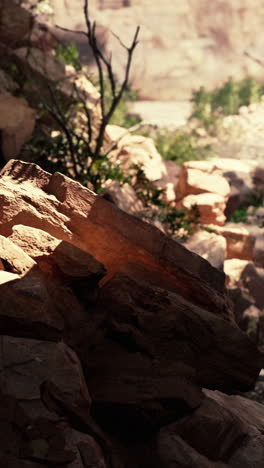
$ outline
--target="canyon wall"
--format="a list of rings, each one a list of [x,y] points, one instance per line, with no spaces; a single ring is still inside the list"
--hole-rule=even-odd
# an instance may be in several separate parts
[[[201,87],[212,88],[219,85],[231,76],[237,79],[250,75],[262,80],[264,68],[253,58],[262,59],[264,8],[263,0],[214,0],[165,0],[161,3],[156,0],[94,0],[90,2],[92,19],[96,19],[101,37],[107,52],[113,51],[113,58],[117,74],[121,79],[125,61],[125,53],[115,36],[110,32],[115,32],[126,44],[130,43],[137,24],[141,27],[139,44],[134,57],[131,76],[132,83],[139,91],[141,97],[146,99],[171,100],[187,99],[192,95],[192,90]],[[83,0],[64,1],[52,0],[54,11],[54,22],[67,27],[79,29],[84,26],[82,9]],[[81,47],[81,52],[85,58],[84,47]]]

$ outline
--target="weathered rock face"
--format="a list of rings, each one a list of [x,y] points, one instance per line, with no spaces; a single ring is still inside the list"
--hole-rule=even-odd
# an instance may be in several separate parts
[[[0,424],[5,435],[0,450],[0,460],[7,466],[37,467],[46,464],[50,466],[62,464],[71,468],[91,466],[98,468],[129,468],[152,466],[160,459],[159,468],[177,466],[208,468],[215,459],[213,453],[219,453],[219,468],[225,465],[228,450],[220,437],[205,449],[203,435],[199,433],[200,417],[207,422],[208,410],[213,411],[212,419],[207,424],[209,433],[224,413],[228,414],[234,401],[223,395],[215,404],[214,397],[203,393],[202,387],[230,392],[246,391],[252,387],[263,363],[263,357],[254,344],[236,324],[224,284],[224,274],[214,268],[205,260],[164,235],[157,229],[119,210],[116,206],[59,173],[51,175],[33,164],[11,160],[2,171],[0,178],[0,270],[1,393]],[[240,439],[241,431],[234,416],[219,422],[227,436],[227,446]],[[167,427],[173,423],[178,432],[172,448],[172,462],[168,460],[163,448],[168,442]],[[253,402],[249,412],[255,422],[245,421],[242,432],[250,435],[258,421]],[[183,433],[189,423],[191,435],[197,433],[197,445]],[[243,457],[248,460],[252,446],[250,441],[243,449]],[[258,452],[264,449],[260,439]],[[190,452],[184,463],[183,453]]]
[[[0,110],[1,108],[0,121],[1,145],[0,150],[3,158],[6,161],[17,156],[19,153],[23,144],[29,139],[32,134],[34,129],[36,112],[28,106],[27,102],[23,99],[19,99],[8,94],[0,94]]]
[[[166,0],[162,3],[151,0],[131,0],[127,2],[103,0],[93,1],[88,4],[93,7],[92,15],[104,29],[103,42],[107,50],[112,50],[115,69],[119,76],[123,76],[126,56],[119,43],[109,31],[114,31],[129,44],[137,25],[141,24],[140,41],[135,54],[132,75],[132,82],[143,98],[163,100],[180,100],[189,98],[193,90],[203,86],[209,89],[218,86],[231,76],[238,79],[248,75],[262,79],[263,72],[261,66],[245,55],[245,50],[258,58],[262,58],[263,29],[262,27],[264,14],[262,0],[249,1],[245,0],[202,0],[194,0],[173,2]],[[82,0],[72,0],[71,2],[52,0],[55,15],[54,22],[72,29],[85,29],[82,11],[83,4]],[[87,52],[77,34],[84,60],[87,59]],[[255,28],[250,27],[253,23]]]
[[[163,428],[160,432],[158,439],[158,451],[160,458],[160,466],[165,468],[190,467],[223,468],[241,466],[248,468],[261,466],[264,460],[263,441],[263,422],[264,410],[263,406],[238,396],[227,396],[215,391],[204,391],[205,397],[201,406],[194,413],[171,425]],[[254,425],[250,424],[254,419]],[[213,444],[210,443],[213,436]]]
[[[184,245],[191,251],[196,253],[204,258],[209,261],[210,264],[216,268],[222,271],[224,264],[226,249],[226,241],[224,237],[216,234],[201,230],[198,231],[186,241]]]

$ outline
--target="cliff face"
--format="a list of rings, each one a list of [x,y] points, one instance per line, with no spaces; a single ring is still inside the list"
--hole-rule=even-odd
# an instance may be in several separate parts
[[[118,75],[121,76],[125,60],[125,56],[118,42],[110,31],[115,31],[127,44],[137,24],[141,26],[140,42],[135,55],[132,70],[132,81],[142,97],[153,99],[184,99],[190,97],[192,90],[198,88],[202,85],[208,88],[212,88],[220,84],[230,76],[241,78],[248,74],[261,79],[263,75],[263,68],[251,58],[245,56],[245,52],[261,59],[263,36],[264,5],[261,0],[248,1],[244,0],[199,0],[175,1],[165,0],[161,3],[156,0],[130,0],[130,7],[115,8],[120,4],[109,0],[100,2],[90,2],[96,22],[105,28],[104,43],[107,51],[112,50]],[[82,13],[83,0],[74,0],[70,5],[64,0],[65,9],[61,7],[62,1],[54,0],[55,22],[70,27],[79,27],[83,24]]]

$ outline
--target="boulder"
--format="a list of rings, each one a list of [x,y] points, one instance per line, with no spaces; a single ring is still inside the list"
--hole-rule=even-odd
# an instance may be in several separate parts
[[[0,3],[1,14],[0,29],[0,42],[12,48],[16,47],[23,43],[27,39],[29,39],[34,20],[32,16],[29,11],[18,5],[18,3],[14,0],[1,0]]]
[[[125,174],[129,174],[133,165],[136,165],[143,170],[148,180],[153,181],[159,180],[167,175],[166,165],[157,150],[152,139],[138,135],[133,135],[127,134],[119,142],[116,150],[111,153],[111,160],[116,163],[121,163],[121,167],[123,168]],[[114,132],[118,134],[120,132]]]
[[[98,468],[126,468],[149,465],[149,461],[157,459],[154,448],[149,445],[162,427],[178,423],[202,410],[205,398],[202,387],[229,392],[240,392],[252,389],[263,363],[263,356],[255,344],[236,324],[223,273],[211,266],[209,262],[168,237],[154,227],[126,213],[81,185],[59,173],[49,174],[35,165],[19,161],[10,161],[0,173],[0,199],[1,207],[0,234],[5,238],[9,258],[18,249],[34,265],[29,270],[18,269],[19,263],[15,256],[13,272],[3,257],[0,285],[1,366],[1,394],[0,422],[3,434],[0,455],[6,466],[19,466],[19,460],[35,464],[76,468],[87,462]],[[198,450],[197,464],[209,459],[214,450],[222,456],[226,447],[218,440],[209,447],[209,455],[185,438],[178,449],[179,457],[191,446],[189,458]],[[93,297],[82,294],[75,286],[80,282],[97,291]],[[218,419],[218,406],[214,405],[212,418]],[[85,384],[75,351],[84,368]],[[151,452],[151,457],[144,459],[141,449]],[[231,422],[232,431],[236,433],[236,422]],[[202,441],[198,429],[197,440]]]
[[[107,274],[103,281],[105,282],[116,272],[139,272],[143,277],[147,274],[150,282],[174,291],[180,291],[182,295],[209,309],[212,307],[228,316],[230,315],[224,285],[224,275],[213,268],[202,258],[194,254],[153,227],[125,213],[112,204],[77,183],[58,173],[51,175],[35,165],[19,161],[10,161],[1,172],[0,185],[0,196],[2,208],[2,216],[0,222],[0,234],[7,236],[11,235],[13,226],[20,224],[41,229],[58,239],[69,242],[91,254],[107,268]]]
[[[206,259],[213,266],[218,269],[222,271],[223,270],[226,248],[226,241],[224,237],[216,234],[212,232],[208,232],[204,230],[199,230],[193,235],[184,243],[185,247]]]
[[[224,270],[226,277],[226,283],[228,287],[233,288],[238,286],[241,281],[241,276],[243,271],[250,262],[247,260],[243,260],[236,258],[232,258],[230,259],[226,259],[224,263]]]
[[[246,330],[244,326],[244,312],[252,306],[254,302],[253,300],[244,289],[237,287],[233,287],[228,290],[233,306],[234,313],[236,321],[240,327],[241,329]]]
[[[166,427],[162,428],[157,439],[157,454],[160,459],[160,466],[167,468],[185,467],[206,468],[226,468],[241,467],[246,468],[261,467],[264,457],[263,425],[264,409],[262,405],[239,396],[228,396],[216,391],[204,390],[205,397],[200,407],[193,413]]]
[[[28,104],[25,99],[18,98],[6,93],[4,94],[0,94],[0,115],[1,151],[5,161],[15,157],[18,155],[23,145],[31,136],[34,130],[36,113]]]
[[[103,198],[113,203],[117,206],[122,210],[132,215],[139,216],[144,213],[144,206],[137,196],[135,191],[132,186],[127,183],[121,185],[116,181],[110,184],[106,189],[103,194]]]
[[[263,293],[264,283],[264,268],[257,268],[253,263],[249,263],[242,272],[241,277],[241,281],[243,285],[248,291],[254,300],[257,307],[264,310],[264,297]]]
[[[264,190],[264,169],[263,165],[259,165],[255,170],[254,173],[253,178],[254,176],[254,181],[255,185],[258,190]]]
[[[204,225],[213,225],[212,230],[214,225],[218,225],[220,226],[224,225],[226,219],[224,214],[225,206],[226,206],[225,199],[220,195],[212,193],[202,193],[197,195],[188,195],[179,202],[177,204],[178,207],[183,208],[190,209],[195,206],[197,207],[199,215],[199,222]]]
[[[178,294],[150,285],[143,280],[119,274],[115,276],[103,286],[100,292],[98,306],[105,313],[104,324],[104,338],[90,349],[86,347],[81,353],[90,391],[94,402],[94,415],[106,429],[117,431],[122,436],[134,439],[145,437],[159,427],[174,419],[176,414],[196,408],[202,403],[199,385],[231,392],[238,388],[245,390],[250,384],[249,372],[252,367],[257,365],[258,359],[257,354],[251,360],[254,346],[246,335],[241,332],[235,323],[229,323],[213,310],[209,312],[184,299]],[[129,419],[130,427],[126,426]]]
[[[230,193],[230,187],[228,183],[225,178],[218,174],[212,173],[208,173],[204,171],[197,169],[189,168],[188,165],[184,164],[176,189],[177,197],[176,199],[179,200],[189,195],[196,195],[204,193],[210,193],[215,194],[222,197],[226,200]]]
[[[230,222],[225,224],[223,227],[219,226],[214,227],[215,231],[225,237],[227,242],[227,252],[226,257],[227,259],[234,258],[245,260],[253,260],[254,254],[254,247],[257,239],[262,237],[264,233],[264,228],[261,228],[255,225],[251,225],[244,223],[232,223]]]
[[[103,454],[97,440],[103,441],[104,437],[90,416],[91,399],[85,382],[80,363],[75,353],[63,343],[58,343],[5,336],[1,336],[1,389],[0,422],[2,433],[0,448],[0,460],[5,462],[4,466],[30,468],[40,467],[43,463],[52,466],[65,465],[70,468],[77,468],[88,455],[93,455],[93,466],[100,467],[106,467]],[[86,432],[92,433],[93,437]]]
[[[263,231],[263,236],[258,236],[254,245],[253,252],[253,260],[256,265],[256,266],[264,268],[264,233]],[[263,225],[263,229],[264,231],[264,227]]]
[[[10,240],[0,235],[0,257],[3,268],[6,271],[20,275],[26,274],[28,272],[33,269],[36,263],[25,251]]]
[[[69,285],[75,282],[85,281],[87,287],[97,284],[104,275],[105,271],[103,265],[95,259],[88,253],[68,242],[58,240],[46,232],[39,229],[21,225],[17,225],[13,227],[11,236],[9,238],[14,243],[20,247],[29,256],[38,263],[42,271],[58,277],[63,277]],[[10,241],[6,238],[6,242]]]

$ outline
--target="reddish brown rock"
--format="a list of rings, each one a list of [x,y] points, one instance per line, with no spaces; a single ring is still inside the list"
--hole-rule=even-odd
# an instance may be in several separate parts
[[[111,155],[111,159],[117,163],[120,163],[125,173],[131,172],[131,166],[138,165],[144,172],[149,181],[154,181],[158,180],[167,175],[167,172],[165,164],[161,156],[157,150],[152,139],[138,135],[125,135],[120,141],[117,146],[117,149]],[[110,134],[114,134],[112,130]]]
[[[243,285],[248,291],[251,296],[254,300],[257,307],[263,310],[264,306],[264,296],[263,292],[264,288],[264,269],[255,267],[254,264],[249,263],[242,272],[241,277],[241,281]]]
[[[1,336],[1,385],[0,426],[2,430],[0,460],[5,460],[7,464],[2,466],[33,468],[46,464],[50,466],[65,465],[70,468],[77,468],[88,453],[92,457],[95,467],[106,467],[103,452],[95,439],[101,441],[105,448],[107,442],[103,442],[104,436],[89,416],[91,400],[82,372],[80,363],[75,353],[63,343],[55,343],[5,336]],[[47,400],[47,394],[44,388],[48,386],[56,388],[56,394],[53,392],[53,404]],[[78,429],[83,431],[82,435]],[[85,429],[85,420],[87,425]]]
[[[135,191],[132,186],[126,183],[121,186],[116,180],[115,182],[111,182],[111,184],[107,186],[105,192],[104,190],[103,196],[106,200],[110,201],[115,204],[121,209],[129,214],[133,215],[138,216],[144,212],[144,206],[141,200],[137,196]]]
[[[202,405],[191,415],[186,417],[171,425],[162,429],[158,438],[158,452],[160,456],[160,466],[167,468],[175,468],[179,466],[201,468],[209,468],[218,467],[225,468],[238,466],[244,468],[261,467],[264,459],[263,421],[264,415],[264,406],[238,396],[228,396],[216,391],[206,391]],[[185,453],[186,459],[182,458]]]
[[[257,239],[262,237],[264,233],[264,229],[257,226],[245,224],[246,223],[233,223],[229,222],[223,227],[215,227],[216,232],[217,232],[225,237],[227,242],[227,252],[226,259],[235,258],[243,260],[253,260],[254,252],[254,247]]]
[[[222,271],[223,269],[224,262],[226,250],[226,241],[224,237],[216,234],[212,232],[208,232],[204,230],[199,230],[193,235],[184,243],[185,247],[201,256],[207,260],[213,266],[218,269]]]
[[[17,338],[2,338],[3,361],[8,360],[0,376],[6,389],[4,407],[14,400],[22,412],[20,428],[31,427],[26,443],[22,444],[20,434],[8,433],[14,413],[8,411],[8,426],[4,423],[4,431],[18,451],[3,450],[4,461],[10,464],[13,457],[33,463],[52,465],[64,464],[72,468],[78,468],[80,460],[94,459],[94,466],[111,468],[145,466],[142,458],[134,464],[116,461],[115,449],[122,444],[125,451],[149,441],[161,427],[195,414],[203,405],[201,386],[231,392],[251,389],[263,364],[263,357],[254,344],[236,324],[225,286],[225,277],[205,260],[169,238],[153,227],[127,214],[82,186],[58,173],[51,176],[33,164],[11,161],[2,171],[0,181],[0,199],[1,207],[0,234],[9,237],[7,244],[17,243],[35,266],[15,279],[11,271],[1,271],[2,276],[11,275],[0,286],[0,326],[2,335],[17,335]],[[83,397],[76,361],[64,341],[76,351],[82,363],[92,403]],[[99,280],[99,293],[92,298],[82,295],[74,286],[74,280],[96,288]],[[181,460],[189,444],[186,438],[177,448]],[[197,463],[201,464],[208,455],[198,450]],[[109,432],[115,441],[113,449],[103,431]],[[69,371],[67,358],[71,359],[76,373]],[[83,440],[80,431],[91,436],[93,440]],[[218,440],[215,449],[220,453],[224,449]],[[37,388],[41,390],[41,398],[32,396]],[[191,447],[190,456],[197,451],[197,447]],[[218,418],[218,406],[212,417]],[[60,418],[66,418],[66,430]],[[108,270],[103,278],[103,264]],[[15,388],[18,365],[20,371]],[[213,452],[213,441],[208,449]],[[29,375],[34,375],[29,384]]]
[[[181,172],[177,187],[176,186],[177,199],[180,199],[188,195],[197,195],[203,193],[211,193],[219,195],[225,199],[227,198],[230,192],[230,187],[228,183],[225,178],[218,174],[208,174],[207,172],[197,169],[190,168],[184,164],[183,170]]]
[[[185,298],[192,297],[193,301],[207,309],[213,308],[229,315],[224,286],[224,276],[208,264],[205,260],[190,252],[182,246],[169,238],[152,226],[130,216],[120,210],[112,204],[101,198],[79,184],[58,173],[51,175],[42,170],[38,166],[18,161],[10,161],[2,171],[0,182],[0,196],[2,207],[2,216],[0,222],[0,234],[7,236],[11,235],[13,226],[21,224],[41,229],[60,240],[65,240],[91,254],[107,268],[106,282],[117,271],[130,272],[137,271],[144,276],[148,275],[148,281],[171,290],[179,291]]]
[[[6,94],[0,94],[0,121],[1,143],[1,149],[3,156],[6,161],[17,156],[19,153],[23,145],[31,136],[33,132],[35,124],[35,110],[31,109],[25,100],[5,93]]]
[[[220,195],[212,193],[203,193],[196,195],[188,195],[179,202],[178,201],[177,206],[185,208],[190,209],[194,206],[196,206],[198,210],[199,214],[199,222],[204,225],[212,224],[221,226],[224,225],[226,219],[224,214],[225,204],[225,199]]]
[[[14,273],[21,275],[25,274],[34,268],[36,263],[27,253],[14,243],[10,240],[0,235],[0,257],[2,265],[4,270],[9,272]]]
[[[48,278],[36,267],[21,278],[9,272],[2,271],[0,279],[0,332],[8,334],[32,337],[51,340],[57,340],[65,336],[70,341],[75,337],[78,342],[80,336],[82,336],[82,331],[87,323],[87,316],[84,308],[73,293],[73,289],[57,281],[53,278]],[[92,299],[90,293],[89,297],[84,298],[84,302],[88,305]],[[89,329],[91,334],[93,331],[92,318]],[[81,300],[83,297],[80,293]]]
[[[18,225],[13,228],[12,234],[9,238],[33,259],[40,267],[43,271],[58,277],[62,277],[69,282],[76,281],[86,281],[86,287],[88,288],[98,283],[100,279],[104,276],[105,272],[103,265],[92,257],[91,255],[68,242],[58,240],[46,232],[39,229],[21,225]]]
[[[230,258],[232,259],[226,259],[224,263],[224,271],[226,275],[226,283],[228,287],[233,288],[238,286],[241,282],[241,276],[243,271],[249,263],[249,261],[235,258]]]
[[[259,365],[262,360],[250,339],[235,326],[213,311],[209,312],[184,299],[179,295],[157,287],[151,287],[142,280],[136,280],[123,275],[117,275],[101,288],[98,305],[99,309],[105,311],[103,336],[94,341],[92,348],[82,348],[81,355],[94,404],[94,415],[107,430],[118,431],[120,436],[135,439],[145,437],[159,427],[174,419],[176,415],[198,407],[201,403],[200,385],[232,392],[239,388],[245,390],[252,385],[259,371]]]
[[[0,37],[0,41],[10,47],[16,47],[21,44],[24,39],[29,37],[31,29],[33,25],[33,19],[31,14],[26,10],[18,5],[16,1],[1,0],[0,4],[1,10]]]

